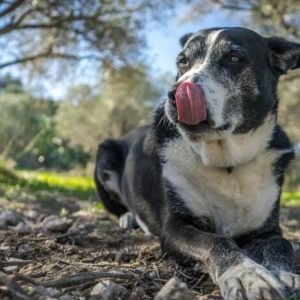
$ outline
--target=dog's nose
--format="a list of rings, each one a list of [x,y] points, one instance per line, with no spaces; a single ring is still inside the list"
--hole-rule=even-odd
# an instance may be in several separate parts
[[[169,90],[168,95],[168,96],[170,103],[174,106],[176,106],[176,99],[175,95],[178,87],[180,84],[176,84]]]
[[[169,100],[171,104],[175,106],[176,102],[175,96],[176,92],[176,90],[170,90],[168,93]]]

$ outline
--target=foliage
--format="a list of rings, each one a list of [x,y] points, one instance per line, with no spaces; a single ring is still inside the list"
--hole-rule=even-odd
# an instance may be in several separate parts
[[[300,192],[298,191],[294,192],[285,192],[283,193],[281,203],[285,206],[300,206]]]
[[[33,169],[42,167],[47,168],[55,168],[59,170],[64,170],[76,167],[78,165],[84,167],[89,159],[89,155],[83,151],[81,146],[71,147],[66,139],[61,138],[58,133],[56,124],[53,118],[56,113],[59,104],[50,100],[38,99],[25,90],[20,82],[9,77],[2,79],[1,84],[2,90],[0,94],[0,103],[1,107],[0,114],[0,156],[3,161],[9,159],[15,161],[17,167]]]
[[[116,63],[132,61],[137,59],[144,44],[144,39],[141,32],[148,20],[163,20],[174,5],[174,1],[145,0],[147,1],[113,0],[106,1],[100,0],[89,1],[83,0],[62,1],[46,0],[32,0],[28,1],[16,0],[9,0],[0,2],[0,44],[6,55],[2,55],[0,61],[0,68],[22,63],[37,62],[36,67],[46,70],[50,66],[44,63],[49,59],[72,60],[73,63],[81,59],[90,59],[104,63]]]
[[[185,21],[198,18],[213,11],[222,10],[222,12],[226,12],[237,21],[243,24],[259,31],[264,34],[282,36],[288,38],[300,38],[299,20],[300,8],[298,0],[220,0],[194,0],[187,14],[183,18]]]
[[[18,172],[1,168],[0,170],[1,194],[10,199],[19,198],[25,194],[26,200],[34,197],[44,198],[51,197],[70,196],[86,200],[96,198],[93,180],[91,178],[80,176],[74,176],[56,173],[20,171]]]
[[[57,118],[56,118],[60,131],[64,137],[71,141],[73,145],[81,145],[84,149],[90,153],[95,153],[98,143],[105,138],[118,138],[132,129],[144,124],[149,120],[154,103],[160,99],[161,91],[155,86],[154,81],[149,76],[147,70],[144,66],[140,65],[135,67],[129,66],[122,67],[117,70],[113,69],[106,71],[102,80],[100,91],[94,91],[88,86],[79,86],[72,89],[67,96],[65,100],[59,108]]]

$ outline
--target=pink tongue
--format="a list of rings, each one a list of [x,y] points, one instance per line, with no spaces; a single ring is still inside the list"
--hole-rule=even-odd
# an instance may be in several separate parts
[[[206,120],[207,117],[206,110],[205,100],[203,91],[199,85],[194,83],[185,82],[178,87],[175,95],[178,118],[178,121],[188,125],[195,125],[202,122]]]

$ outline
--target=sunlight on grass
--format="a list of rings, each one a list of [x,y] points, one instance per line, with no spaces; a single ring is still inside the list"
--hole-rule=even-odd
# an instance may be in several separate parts
[[[281,200],[281,204],[285,206],[300,206],[300,191],[296,191],[294,192],[283,192]]]
[[[92,178],[91,177],[75,176],[71,176],[67,174],[53,173],[41,172],[41,173],[24,171],[18,173],[25,179],[31,181],[33,180],[39,182],[43,183],[47,183],[50,186],[67,187],[73,189],[80,189],[85,190],[94,189],[94,183]]]
[[[55,197],[57,195],[75,197],[84,200],[97,199],[94,183],[92,177],[77,176],[73,176],[69,174],[47,172],[25,171],[15,171],[3,169],[0,173],[0,178],[2,193],[4,195],[10,199],[14,199],[16,195],[23,195],[28,199],[33,198],[38,194],[45,192],[50,193]],[[285,206],[300,206],[300,190],[295,191],[286,191],[282,193],[281,204]],[[103,209],[103,204],[99,201],[96,205],[97,209]]]
[[[43,198],[47,197],[68,196],[78,198],[85,200],[96,199],[96,196],[93,179],[92,177],[74,176],[67,174],[58,173],[26,171],[4,170],[0,171],[0,178],[1,186],[0,195],[7,197],[9,199],[13,199],[21,197],[25,197],[29,200],[37,197],[40,198],[42,192]]]
[[[21,171],[23,172],[18,172],[19,176],[27,182],[29,187],[35,190],[42,190],[55,191],[59,192],[63,194],[72,195],[81,198],[89,199],[95,196],[95,191],[93,179],[90,177],[76,176],[72,176],[68,174],[54,173],[43,172],[39,172]]]

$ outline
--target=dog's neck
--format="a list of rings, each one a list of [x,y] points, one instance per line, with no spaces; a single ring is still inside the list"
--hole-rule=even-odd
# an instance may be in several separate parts
[[[199,155],[204,165],[214,167],[225,168],[229,169],[246,163],[252,160],[265,150],[269,145],[275,125],[275,117],[270,115],[266,118],[261,126],[254,130],[244,134],[233,134],[221,140],[207,141],[191,142],[192,149]]]

